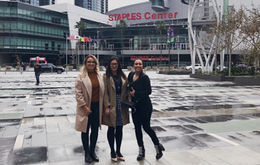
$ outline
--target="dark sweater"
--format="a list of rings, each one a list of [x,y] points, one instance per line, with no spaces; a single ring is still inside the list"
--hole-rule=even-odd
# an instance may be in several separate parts
[[[40,65],[34,65],[34,72],[42,72],[42,66]]]

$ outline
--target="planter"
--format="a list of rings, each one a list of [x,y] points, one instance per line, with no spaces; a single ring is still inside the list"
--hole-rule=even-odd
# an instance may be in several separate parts
[[[7,66],[5,67],[7,71],[10,71],[12,68],[12,66]]]
[[[68,66],[68,70],[71,71],[73,70],[73,66]]]
[[[16,66],[16,71],[19,71],[21,66]]]
[[[235,76],[234,78],[234,82],[239,85],[260,85],[260,79],[258,78],[256,78],[252,76]]]
[[[210,75],[196,74],[191,74],[190,76],[191,78],[195,78],[211,81],[226,81],[225,76],[219,75]]]
[[[132,70],[132,66],[127,66],[127,70],[130,71]]]
[[[168,71],[159,71],[159,74],[163,74],[174,75],[187,75],[191,74],[191,71],[170,71],[166,70]]]

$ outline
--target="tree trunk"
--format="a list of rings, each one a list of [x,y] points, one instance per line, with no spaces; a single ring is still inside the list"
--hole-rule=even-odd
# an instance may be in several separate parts
[[[230,49],[229,51],[229,76],[231,76],[231,55],[232,51]]]
[[[160,53],[161,57],[160,62],[160,66],[162,66],[162,33],[160,29]]]

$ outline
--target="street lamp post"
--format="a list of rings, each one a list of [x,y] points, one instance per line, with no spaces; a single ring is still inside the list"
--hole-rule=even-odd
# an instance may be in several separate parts
[[[98,50],[99,46],[98,48],[99,45],[97,45],[97,56],[98,62],[100,65],[99,61],[99,57]],[[100,44],[98,42],[99,42],[98,38],[99,40],[99,31],[97,31],[97,40],[97,44]]]

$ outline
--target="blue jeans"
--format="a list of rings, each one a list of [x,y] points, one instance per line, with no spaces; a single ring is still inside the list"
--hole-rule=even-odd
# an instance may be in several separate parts
[[[36,82],[36,84],[39,84],[39,79],[41,72],[35,72]]]

